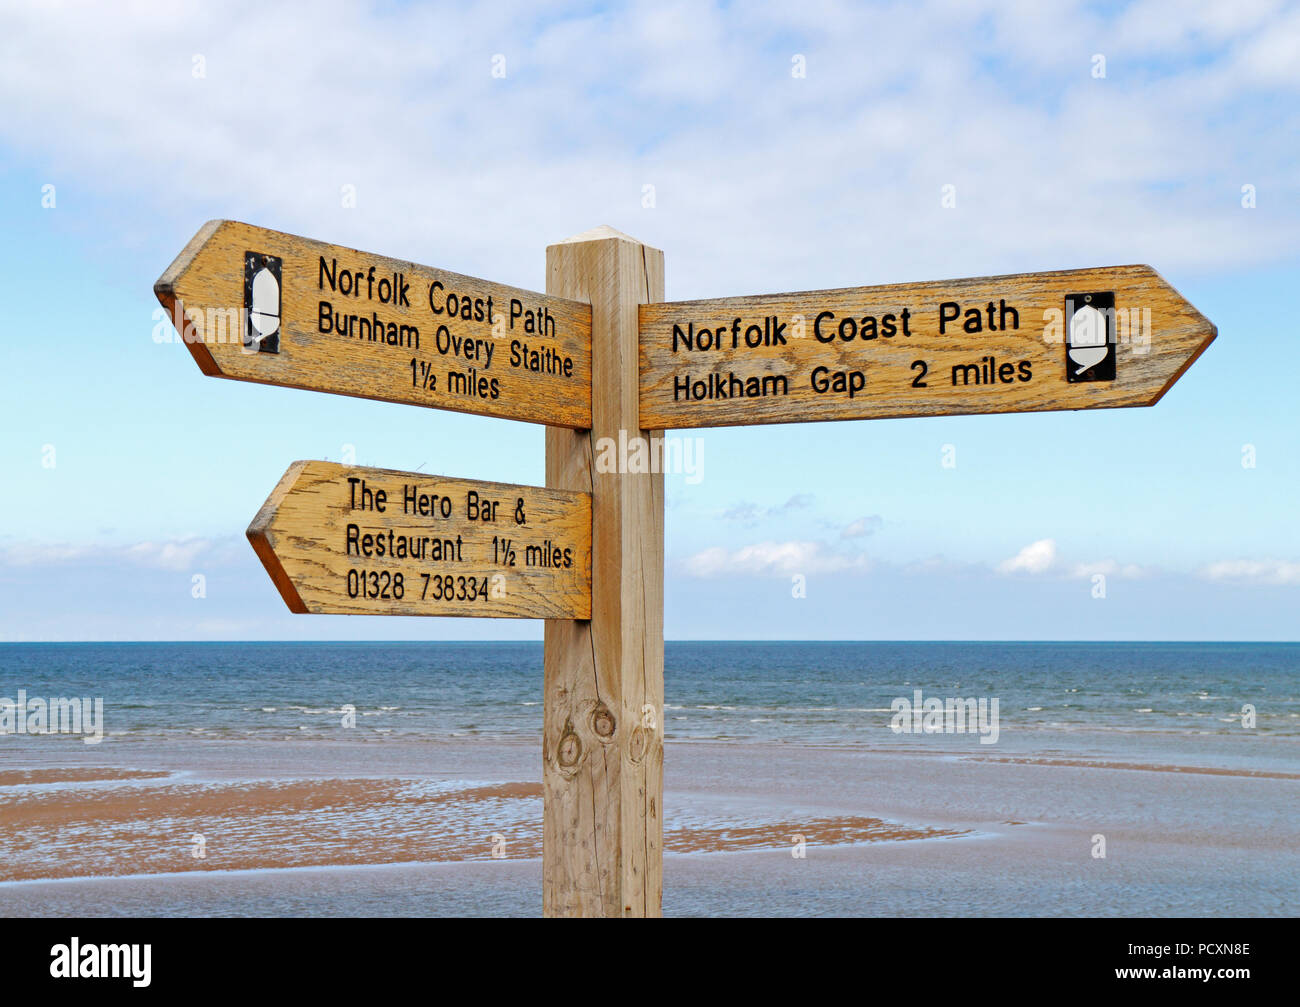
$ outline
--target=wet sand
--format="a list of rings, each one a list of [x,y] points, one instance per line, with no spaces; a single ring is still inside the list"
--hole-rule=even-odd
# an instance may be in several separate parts
[[[50,790],[36,786],[0,788],[0,881],[204,871],[233,871],[494,859],[493,854],[524,859],[541,856],[542,785],[528,782],[459,787],[421,779],[343,779],[195,782],[150,772],[88,769],[53,771],[22,783],[57,782],[86,784]],[[824,845],[955,836],[962,830],[917,827],[860,816],[773,820],[733,815],[725,821],[666,827],[665,851],[711,853],[809,844]],[[112,786],[123,778],[151,781],[147,786]]]
[[[990,757],[978,761],[1008,764],[1083,767],[1113,770],[1133,770],[1147,772],[1171,772],[1176,773],[1275,779],[1300,780],[1300,773],[1201,766],[1165,765],[1150,763],[1116,762],[1112,761],[1022,757],[1018,758],[994,758]]]
[[[1180,762],[1045,754],[987,755],[981,749],[885,751],[861,748],[700,742],[668,744],[665,791],[665,912],[692,915],[1289,915],[1300,894],[1300,775],[1279,764],[1264,770],[1221,764],[1197,750]],[[531,915],[539,912],[541,792],[537,750],[531,742],[474,741],[450,743],[121,744],[86,756],[68,746],[35,776],[14,766],[18,752],[0,752],[0,893],[7,914],[282,915]],[[1096,857],[1098,835],[1105,838],[1105,857]],[[204,856],[193,856],[201,833]]]
[[[88,768],[77,768],[24,769],[0,771],[0,787],[10,787],[29,784],[79,782],[94,782],[106,780],[161,778],[166,776],[164,772],[126,769],[86,767]]]

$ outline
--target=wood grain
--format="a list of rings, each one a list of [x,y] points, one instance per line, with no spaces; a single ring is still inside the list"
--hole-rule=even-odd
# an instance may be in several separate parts
[[[590,426],[590,307],[585,304],[232,221],[216,220],[205,225],[155,284],[155,291],[203,372],[208,375],[577,428]],[[245,348],[245,252],[273,255],[282,259],[280,352],[248,352]],[[376,318],[385,325],[414,327],[419,335],[401,334],[394,345],[367,337]],[[448,315],[449,294],[458,309],[468,297],[472,315],[481,311],[482,319]],[[387,277],[404,297],[380,301],[379,282]],[[527,369],[531,366],[558,368],[557,374]],[[530,310],[536,332],[526,332]],[[331,307],[324,322],[322,301]],[[355,270],[364,278],[353,285]],[[348,334],[334,331],[340,323]]]
[[[1214,339],[1217,329],[1148,265],[1113,267],[645,305],[640,309],[640,424],[667,428],[1152,405]],[[1062,317],[1068,295],[1111,291],[1115,294],[1116,377],[1109,381],[1067,382]],[[730,374],[768,395],[699,399],[676,383],[689,376],[693,388],[709,390],[709,374],[718,374],[730,393]],[[698,349],[698,333],[689,350],[680,338],[674,351],[674,325],[723,329],[720,348]],[[860,372],[864,384],[851,396],[845,391],[813,389],[813,370],[827,368],[817,380],[834,382],[834,372]],[[786,340],[749,348],[743,335],[754,325],[754,341],[765,328]],[[957,303],[961,316],[940,330],[940,305]],[[967,309],[979,309],[981,332],[966,332]],[[884,336],[884,315],[894,315],[895,335]],[[839,325],[850,318],[851,342],[840,338]],[[873,339],[862,338],[868,316],[875,318]],[[815,330],[817,317],[828,310],[835,317],[822,316],[820,341]],[[907,309],[909,335],[902,334],[900,320]],[[993,357],[992,371],[984,372],[981,362]],[[1002,364],[1013,364],[1009,382]]]
[[[600,228],[547,249],[547,290],[562,296],[591,301],[593,332],[593,424],[590,433],[548,427],[546,434],[547,486],[592,493],[594,566],[592,616],[590,622],[549,620],[545,626],[543,779],[544,783],[543,906],[546,916],[638,917],[662,915],[664,487],[662,474],[598,471],[592,451],[605,438],[660,435],[637,427],[637,305],[663,298],[663,254],[609,228]]]
[[[296,613],[462,616],[517,618],[589,618],[591,610],[591,502],[589,494],[301,460],[291,465],[246,532],[248,537],[289,608]],[[493,538],[508,539],[515,556],[512,564],[501,542],[494,548]],[[480,503],[476,520],[471,518],[468,504],[472,492]],[[362,492],[363,487],[377,496],[366,498]],[[404,542],[407,555],[395,554]]]

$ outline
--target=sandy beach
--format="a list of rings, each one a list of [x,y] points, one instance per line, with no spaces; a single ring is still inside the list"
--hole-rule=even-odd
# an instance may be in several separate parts
[[[1123,739],[1110,738],[1110,752],[1087,757],[1022,753],[991,757],[968,745],[901,751],[861,747],[692,742],[669,744],[665,785],[665,913],[681,915],[1286,915],[1300,892],[1295,811],[1300,774],[1284,766],[1235,766],[1210,744],[1180,760],[1120,760]],[[528,742],[475,740],[456,742],[133,743],[91,753],[63,745],[61,766],[26,771],[0,758],[0,896],[9,915],[534,915],[539,912],[541,792],[537,750]],[[1095,856],[1098,836],[1105,836],[1105,857]]]

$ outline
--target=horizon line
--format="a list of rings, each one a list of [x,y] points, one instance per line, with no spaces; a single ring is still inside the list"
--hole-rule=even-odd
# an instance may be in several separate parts
[[[665,638],[664,643],[826,644],[847,643],[999,644],[1094,644],[1098,645],[1149,644],[1300,644],[1299,639],[1186,639],[1170,638],[1098,640],[1092,639],[928,638],[792,638],[770,639],[714,638]],[[518,639],[429,639],[381,639],[322,640],[298,639],[238,639],[224,640],[178,639],[100,640],[0,640],[0,646],[186,644],[200,645],[329,644],[484,644],[542,644],[544,640]]]

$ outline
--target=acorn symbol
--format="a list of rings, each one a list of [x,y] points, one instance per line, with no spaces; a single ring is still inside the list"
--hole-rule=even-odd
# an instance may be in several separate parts
[[[1076,368],[1075,375],[1079,375],[1104,360],[1108,355],[1107,318],[1103,313],[1091,305],[1085,305],[1074,313],[1069,323],[1069,359]]]
[[[268,267],[264,266],[255,273],[252,282],[252,293],[248,319],[254,331],[249,342],[260,342],[277,334],[280,326],[280,287],[279,282]]]
[[[250,251],[244,255],[244,293],[245,323],[243,327],[243,351],[249,353],[278,353],[281,322],[281,280],[282,262],[279,257]]]
[[[1074,293],[1065,297],[1065,315],[1068,319],[1065,337],[1065,378],[1070,383],[1116,380],[1116,348],[1114,323],[1115,291]]]

